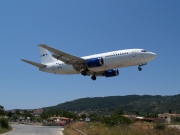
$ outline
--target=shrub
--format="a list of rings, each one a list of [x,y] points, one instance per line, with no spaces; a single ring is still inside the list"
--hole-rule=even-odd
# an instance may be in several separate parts
[[[3,118],[1,118],[0,121],[0,125],[3,129],[4,128],[8,129],[9,125],[8,124],[8,120]]]
[[[106,124],[110,126],[116,125],[121,123],[122,124],[130,124],[131,122],[131,120],[123,116],[113,115],[115,116],[107,117],[103,117],[101,121],[101,122]]]
[[[155,124],[154,129],[159,130],[164,130],[166,128],[165,124],[160,123],[156,123],[158,124]]]
[[[179,123],[180,123],[180,117],[175,117],[173,121]]]

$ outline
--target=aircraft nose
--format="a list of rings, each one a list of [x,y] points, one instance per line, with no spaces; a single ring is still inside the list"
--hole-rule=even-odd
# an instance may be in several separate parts
[[[151,51],[150,55],[151,59],[155,59],[157,56],[157,54],[156,53],[152,53]]]

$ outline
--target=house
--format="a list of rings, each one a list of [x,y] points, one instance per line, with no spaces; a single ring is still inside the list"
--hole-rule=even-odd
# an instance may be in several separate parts
[[[180,117],[180,114],[176,114],[166,113],[162,113],[164,114],[159,114],[158,117],[160,118],[164,118],[165,119],[167,123],[171,123],[173,116],[175,118],[176,117]]]
[[[51,120],[53,120],[55,122],[59,122],[65,124],[71,123],[72,119],[71,118],[61,117],[57,116],[53,116],[52,118],[51,116]]]
[[[33,114],[35,115],[33,116],[41,116],[39,115],[43,114],[43,109],[35,109]]]
[[[165,122],[165,119],[163,118],[145,118],[141,117],[140,119],[140,117],[136,117],[136,119],[134,120],[138,121],[151,122]]]

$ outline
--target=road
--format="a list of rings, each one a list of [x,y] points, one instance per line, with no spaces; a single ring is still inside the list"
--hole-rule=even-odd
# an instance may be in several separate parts
[[[14,124],[10,125],[13,127],[13,130],[7,133],[3,134],[0,135],[63,135],[62,130],[62,128],[61,127],[57,127],[51,126],[52,127],[42,126],[26,125],[19,125]]]

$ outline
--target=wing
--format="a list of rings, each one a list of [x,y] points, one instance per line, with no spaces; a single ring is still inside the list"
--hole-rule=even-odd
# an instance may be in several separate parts
[[[22,59],[21,60],[23,61],[30,64],[40,68],[42,68],[46,67],[46,65],[34,62],[28,60]]]
[[[80,69],[85,68],[86,64],[86,60],[82,58],[72,55],[62,51],[56,49],[51,47],[44,44],[42,44],[38,45],[54,53],[52,56],[55,58],[64,62],[67,64],[72,65],[76,70],[80,71]]]

